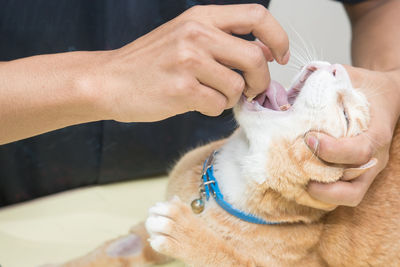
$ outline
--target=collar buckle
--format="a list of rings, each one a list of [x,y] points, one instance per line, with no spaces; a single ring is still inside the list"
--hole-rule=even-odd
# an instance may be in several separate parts
[[[225,201],[223,196],[219,188],[218,183],[213,173],[213,165],[217,151],[214,150],[207,159],[204,163],[203,167],[202,172],[201,182],[199,190],[200,195],[198,199],[193,200],[191,203],[192,210],[195,214],[199,214],[203,211],[205,207],[205,203],[204,199],[208,201],[211,194],[218,205],[227,212],[236,217],[244,221],[257,224],[272,225],[278,225],[286,222],[273,222],[267,221],[252,214],[245,212],[234,207],[229,203]]]
[[[202,172],[202,176],[205,176],[207,174],[207,170],[212,167],[212,166],[214,163],[216,151],[214,150],[207,159],[204,165],[203,166]]]

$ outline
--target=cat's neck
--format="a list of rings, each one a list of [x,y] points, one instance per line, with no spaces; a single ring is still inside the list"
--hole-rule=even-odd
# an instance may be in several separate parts
[[[278,192],[270,189],[267,184],[260,182],[260,177],[251,177],[252,170],[247,169],[245,162],[246,158],[251,152],[243,132],[239,130],[227,140],[227,141],[220,149],[216,155],[214,167],[214,174],[218,182],[221,191],[224,196],[224,199],[235,207],[242,210],[259,216],[268,221],[291,222],[310,222],[317,221],[325,212],[301,205],[297,204],[295,201],[286,199]],[[274,179],[274,177],[264,177],[270,179]]]

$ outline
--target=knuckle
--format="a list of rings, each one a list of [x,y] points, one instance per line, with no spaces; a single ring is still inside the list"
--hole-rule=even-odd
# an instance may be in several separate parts
[[[269,12],[263,5],[259,4],[252,4],[249,6],[250,12],[250,16],[256,20],[258,22],[260,22],[266,19],[270,14]]]
[[[196,16],[202,13],[204,8],[206,7],[200,5],[196,5],[188,9],[185,13],[189,15],[190,16]]]
[[[373,154],[373,150],[371,146],[369,145],[365,146],[363,146],[360,151],[361,151],[360,154],[360,159],[362,162],[366,162],[370,160]]]
[[[188,92],[193,90],[195,86],[195,84],[193,80],[186,77],[182,77],[184,78],[180,78],[175,81],[175,86],[169,89],[169,95],[176,96],[182,96],[188,94]]]
[[[192,68],[199,65],[200,63],[200,59],[197,55],[193,50],[188,48],[183,47],[177,52],[177,56],[176,61],[178,65],[179,66],[187,68]]]
[[[361,194],[361,197],[359,193],[361,192],[357,192],[357,194],[351,199],[349,201],[347,205],[351,207],[355,207],[359,205],[361,202],[363,198]]]
[[[192,20],[187,20],[181,24],[180,31],[181,36],[185,39],[188,40],[194,40],[198,38],[200,36],[205,35],[205,31],[204,26],[200,23],[196,21]]]
[[[366,191],[368,188],[365,188],[365,186],[360,185],[354,188],[354,193],[349,201],[348,206],[355,207],[359,205],[363,199],[364,195],[365,195]]]
[[[215,112],[216,116],[220,115],[225,109],[227,105],[227,101],[226,98],[222,97],[221,96],[217,102],[216,100],[215,107]]]
[[[380,138],[380,139],[379,143],[383,145],[381,146],[386,146],[390,145],[391,142],[393,137],[392,131],[388,125],[387,129],[384,130]]]
[[[262,49],[259,46],[255,45],[251,45],[248,50],[247,53],[247,55],[249,59],[252,68],[259,68],[265,65],[266,64],[266,60],[263,53]]]
[[[242,93],[245,88],[245,84],[246,86],[244,79],[241,75],[237,74],[233,76],[231,80],[231,90],[233,95],[237,95]]]
[[[219,97],[215,99],[213,105],[210,109],[209,114],[212,116],[217,116],[221,115],[221,114],[225,109],[227,105],[227,101],[226,98],[222,97]]]

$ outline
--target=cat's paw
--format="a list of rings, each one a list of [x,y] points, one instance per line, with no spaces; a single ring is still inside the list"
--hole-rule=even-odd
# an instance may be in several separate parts
[[[183,257],[184,251],[193,249],[191,242],[196,240],[191,236],[199,230],[194,226],[198,223],[189,206],[190,205],[184,204],[176,195],[173,199],[167,202],[162,202],[158,203],[149,210],[149,216],[146,222],[146,228],[150,236],[149,241],[152,248],[157,251],[164,254],[178,258]]]

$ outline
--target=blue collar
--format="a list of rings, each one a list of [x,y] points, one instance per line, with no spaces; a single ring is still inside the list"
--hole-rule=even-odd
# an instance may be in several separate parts
[[[214,157],[217,151],[213,151],[209,158],[204,162],[202,174],[202,182],[203,180],[202,186],[205,188],[202,188],[201,193],[205,195],[207,202],[210,198],[211,194],[219,206],[232,215],[244,221],[256,224],[271,225],[275,225],[285,223],[283,222],[273,222],[267,221],[254,215],[240,210],[235,208],[229,203],[225,201],[223,196],[219,188],[218,183],[214,175],[213,169]]]

